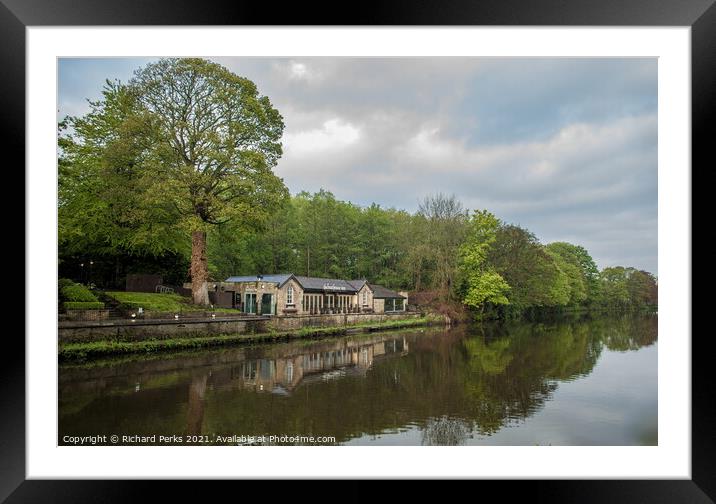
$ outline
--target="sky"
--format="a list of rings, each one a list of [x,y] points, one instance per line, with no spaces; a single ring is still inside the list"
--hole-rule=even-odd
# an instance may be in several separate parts
[[[362,205],[376,204],[415,212],[421,200],[437,193],[454,194],[467,209],[487,209],[504,221],[530,229],[543,244],[563,240],[586,247],[599,267],[630,266],[657,274],[657,59],[411,57],[407,58],[221,58],[209,58],[255,83],[284,117],[283,155],[275,169],[292,193],[328,189],[339,199]],[[148,58],[110,58],[58,60],[58,116],[86,114],[89,100],[99,99],[105,79],[129,81],[134,71],[153,60]]]

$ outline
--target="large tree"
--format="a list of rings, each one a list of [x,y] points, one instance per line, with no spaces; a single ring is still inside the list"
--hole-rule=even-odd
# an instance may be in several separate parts
[[[191,271],[193,302],[208,305],[207,230],[230,223],[235,232],[263,228],[276,205],[288,194],[284,184],[272,171],[282,153],[280,141],[284,127],[282,118],[266,96],[260,96],[254,83],[229,71],[221,65],[201,59],[188,58],[159,60],[138,70],[127,85],[117,84],[105,101],[96,104],[88,117],[69,121],[76,127],[86,121],[99,124],[106,137],[98,141],[75,128],[68,141],[86,164],[104,166],[112,172],[130,171],[133,185],[125,188],[123,194],[131,204],[123,213],[140,222],[129,222],[131,229],[149,229],[149,236],[156,216],[169,217],[171,228],[191,236]],[[107,103],[109,98],[122,100],[119,104]],[[107,179],[97,185],[113,185]],[[89,198],[96,197],[96,192],[89,191]]]
[[[418,216],[423,217],[426,228],[425,238],[427,247],[423,248],[427,255],[424,260],[433,267],[432,286],[446,297],[450,297],[453,291],[454,283],[458,265],[458,251],[468,230],[469,213],[455,196],[440,193],[427,196],[419,203]]]
[[[138,70],[129,85],[143,109],[153,117],[158,132],[152,149],[153,161],[149,167],[153,177],[153,184],[148,193],[158,201],[169,201],[179,214],[178,225],[191,234],[192,243],[191,264],[192,293],[195,304],[208,304],[206,233],[211,227],[232,222],[240,228],[259,228],[264,226],[276,204],[288,194],[283,183],[272,171],[282,153],[281,138],[284,126],[282,118],[266,96],[260,96],[254,83],[231,72],[218,64],[201,59],[164,59]]]
[[[656,279],[654,275],[646,271],[629,268],[629,274],[627,282],[627,287],[632,305],[639,307],[658,304],[658,289]]]

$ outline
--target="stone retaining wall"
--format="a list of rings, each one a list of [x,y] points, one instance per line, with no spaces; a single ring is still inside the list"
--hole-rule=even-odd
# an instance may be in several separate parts
[[[295,330],[305,327],[330,327],[349,326],[374,323],[380,323],[393,320],[398,320],[421,317],[422,313],[410,312],[397,312],[395,313],[356,313],[324,315],[290,315],[273,317],[265,323],[267,327],[279,332]]]
[[[265,331],[265,320],[261,318],[241,319],[231,318],[205,320],[152,320],[122,321],[107,323],[61,323],[58,329],[59,343],[73,343],[99,341],[139,341],[153,339],[163,339],[210,336],[225,334],[257,333]]]
[[[68,309],[61,317],[66,320],[77,321],[97,321],[109,319],[109,309]]]
[[[283,332],[298,330],[304,327],[331,327],[350,326],[421,317],[421,313],[398,312],[391,314],[347,314],[325,315],[294,315],[290,316],[229,318],[170,320],[129,320],[102,322],[60,322],[58,330],[60,343],[73,343],[99,341],[140,341],[145,340],[210,336],[225,334],[246,334],[272,331]]]

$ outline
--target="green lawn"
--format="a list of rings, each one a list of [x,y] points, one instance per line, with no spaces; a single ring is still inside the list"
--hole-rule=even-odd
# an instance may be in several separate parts
[[[131,292],[119,292],[105,292],[106,295],[118,301],[122,308],[131,309],[136,309],[140,307],[147,311],[175,312],[202,311],[210,310],[211,307],[198,306],[191,304],[189,298],[180,295],[175,293],[153,293]],[[239,310],[228,308],[216,308],[215,312],[238,312]]]

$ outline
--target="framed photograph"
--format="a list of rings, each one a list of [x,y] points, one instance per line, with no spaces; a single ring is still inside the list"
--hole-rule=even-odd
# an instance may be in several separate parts
[[[526,10],[519,2],[426,2],[407,10],[387,4],[346,19],[320,18],[291,6],[266,22],[258,8],[176,2],[151,5],[1,0],[3,113],[7,144],[26,161],[26,341],[9,350],[2,386],[7,406],[0,448],[11,462],[3,472],[0,496],[10,502],[53,500],[57,496],[136,495],[121,479],[526,479],[561,500],[711,501],[714,495],[714,405],[705,374],[708,344],[691,336],[691,167],[708,161],[706,121],[713,114],[716,84],[716,8],[711,0],[654,4],[647,2],[543,2]]]

